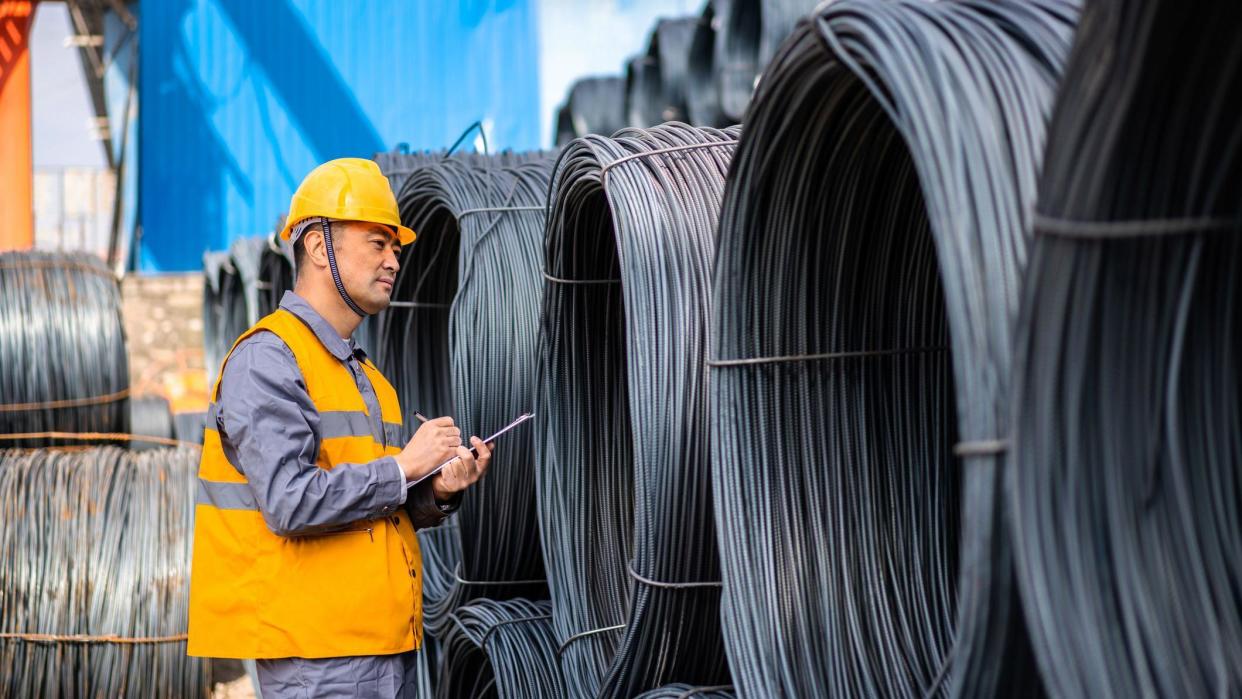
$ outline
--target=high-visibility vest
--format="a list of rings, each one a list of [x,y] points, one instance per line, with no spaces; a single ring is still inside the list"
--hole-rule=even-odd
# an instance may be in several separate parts
[[[355,522],[343,531],[294,537],[279,537],[268,528],[244,475],[226,459],[214,421],[208,420],[200,463],[190,590],[188,654],[193,656],[231,658],[313,658],[392,654],[422,647],[422,569],[420,548],[408,515],[399,507],[389,516]],[[331,354],[301,320],[282,308],[258,322],[237,343],[260,331],[272,331],[292,350],[311,398],[321,417],[321,443],[316,464],[327,471],[341,463],[362,463],[400,452],[401,444],[385,444],[385,436],[372,434],[365,402],[348,367]],[[377,395],[386,433],[400,434],[401,412],[395,390],[369,360],[361,364]],[[219,400],[218,378],[211,397]]]

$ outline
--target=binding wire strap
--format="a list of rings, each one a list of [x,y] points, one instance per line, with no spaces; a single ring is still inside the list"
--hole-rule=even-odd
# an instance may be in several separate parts
[[[186,627],[195,475],[199,454],[198,449],[162,449],[136,453],[113,447],[91,447],[79,450],[57,449],[27,450],[0,449],[0,627],[0,695],[8,697],[157,697],[171,699],[206,696],[210,688],[208,663],[186,655]]]
[[[723,624],[734,685],[742,696],[984,696],[1038,693],[1039,683],[1014,596],[1002,496],[1002,451],[961,459],[953,445],[977,443],[1007,433],[1009,342],[1048,114],[1076,15],[1073,5],[1055,0],[837,2],[819,4],[776,52],[756,90],[724,197],[714,291],[712,390],[715,499],[724,584]]]
[[[1046,685],[1053,696],[1132,696],[1202,697],[1236,695],[1242,687],[1242,455],[1239,442],[1242,407],[1242,200],[1239,196],[1242,179],[1242,15],[1236,2],[1121,1],[1088,3],[1052,121],[1037,205],[1041,215],[1020,305],[1014,371],[1012,468],[1006,472],[1024,608]]]
[[[105,264],[93,255],[31,252],[0,253],[0,433],[89,432],[129,432],[129,379],[118,283]],[[64,442],[48,436],[18,442],[7,446],[37,446]]]
[[[569,696],[629,697],[672,681],[715,685],[727,681],[719,623],[719,588],[677,589],[636,583],[627,570],[630,563],[650,580],[719,581],[709,476],[712,448],[708,440],[706,358],[711,262],[720,197],[738,130],[699,129],[672,123],[646,130],[626,129],[609,138],[588,135],[564,148],[553,179],[544,254],[543,389],[537,409],[541,468],[537,470],[541,525],[557,636],[563,640],[560,663]]]

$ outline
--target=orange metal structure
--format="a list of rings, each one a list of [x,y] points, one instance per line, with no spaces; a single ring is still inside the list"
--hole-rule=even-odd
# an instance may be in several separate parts
[[[34,244],[33,202],[33,172],[30,64],[28,40],[34,3],[29,0],[0,0],[0,251],[12,249],[28,249]]]

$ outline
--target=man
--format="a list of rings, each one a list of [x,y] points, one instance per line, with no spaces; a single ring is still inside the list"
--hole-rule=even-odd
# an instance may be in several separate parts
[[[421,554],[414,530],[438,524],[456,507],[461,491],[483,476],[491,456],[490,446],[472,437],[477,457],[462,445],[460,432],[448,416],[425,422],[402,448],[401,412],[395,391],[350,337],[366,315],[383,310],[390,302],[401,246],[413,243],[415,232],[401,225],[394,195],[375,163],[359,159],[338,159],[311,171],[293,196],[283,237],[293,243],[297,273],[295,290],[284,295],[280,308],[241,336],[224,362],[213,393],[199,474],[190,601],[188,653],[196,657],[256,658],[263,699],[294,697],[413,697],[416,653],[422,642]],[[450,462],[439,474],[406,488],[445,462]]]

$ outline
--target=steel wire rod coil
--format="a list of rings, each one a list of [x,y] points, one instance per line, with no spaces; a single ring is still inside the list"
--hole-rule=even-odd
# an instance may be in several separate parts
[[[712,686],[695,686],[683,683],[676,683],[648,691],[638,695],[637,699],[733,699],[737,696],[733,691],[733,687],[728,685]]]
[[[285,292],[293,290],[295,282],[295,262],[291,245],[279,237],[279,232],[274,232],[263,238],[264,244],[259,256],[259,267],[255,284],[257,300],[257,317],[262,318],[276,311]]]
[[[627,63],[625,74],[626,125],[630,127],[644,128],[663,123],[663,94],[660,82],[658,59],[648,54],[643,54],[630,59]]]
[[[688,119],[694,126],[721,127],[729,125],[729,120],[721,110],[719,87],[715,72],[716,28],[715,0],[707,0],[694,30],[687,52],[686,102]]]
[[[209,690],[209,663],[186,656],[186,625],[195,476],[199,455],[198,449],[162,449],[137,453],[114,447],[95,447],[84,449],[0,449],[0,588],[0,695],[16,697],[203,697]]]
[[[1015,345],[1011,467],[1006,469],[1023,603],[1044,681],[1053,695],[1063,697],[1200,697],[1237,695],[1242,683],[1242,453],[1239,444],[1242,342],[1239,303],[1242,293],[1242,74],[1242,10],[1235,2],[1124,1],[1087,3],[1051,124]]]
[[[538,699],[566,697],[556,660],[557,645],[551,622],[551,604],[547,600],[535,601],[520,598],[506,601],[479,599],[455,610],[451,616],[452,624],[444,639],[445,657],[435,695],[447,699],[455,697],[498,697],[502,699]]]
[[[590,134],[611,135],[626,125],[626,87],[624,77],[591,77],[578,80],[571,88],[566,103],[563,108],[566,121],[558,132],[557,145],[562,147],[574,138]]]
[[[204,252],[203,259],[203,322],[204,356],[205,365],[209,374],[208,383],[214,382],[215,375],[229,349],[223,336],[222,328],[225,312],[222,306],[221,284],[229,258],[228,252],[223,251]]]
[[[81,432],[104,433],[129,431],[129,375],[118,282],[104,263],[93,255],[32,252],[0,253],[0,434],[24,434],[50,432]],[[36,438],[8,443],[4,446],[39,446],[58,442],[54,439]]]
[[[171,440],[176,438],[174,421],[169,401],[161,395],[141,395],[130,397],[130,428],[135,435]],[[137,441],[131,444],[131,449],[146,450],[158,448],[158,443]]]
[[[714,9],[715,39],[713,66],[720,108],[726,120],[735,123],[740,122],[750,101],[760,67],[758,62],[761,22],[760,0],[712,0]]]
[[[551,160],[521,157],[526,163],[506,168],[480,160],[441,159],[414,171],[405,181],[398,200],[404,222],[418,232],[419,240],[404,253],[393,296],[395,303],[378,318],[380,359],[395,381],[411,430],[417,423],[414,410],[429,416],[452,414],[466,434],[487,435],[534,405],[537,364],[538,315],[542,285],[540,248]],[[448,629],[450,612],[466,601],[483,596],[498,598],[547,595],[535,511],[533,446],[530,429],[507,435],[489,477],[465,494],[453,525],[419,533],[425,549],[424,606],[427,630],[438,637]]]
[[[840,0],[799,23],[770,65],[751,106],[723,205],[715,280],[712,373],[716,508],[725,586],[722,621],[735,685],[740,696],[983,696],[1037,693],[1040,688],[1016,601],[1001,489],[1002,452],[995,443],[1007,428],[1010,335],[1048,112],[1077,11],[1063,2],[893,1]]]
[[[716,686],[728,682],[719,629],[719,570],[711,506],[705,361],[711,262],[720,197],[738,130],[699,129],[672,122],[649,130],[627,129],[610,138],[591,136],[576,140],[563,150],[552,182],[546,238],[541,396],[538,408],[538,487],[542,538],[551,591],[562,673],[569,696],[630,696],[674,681]]]

